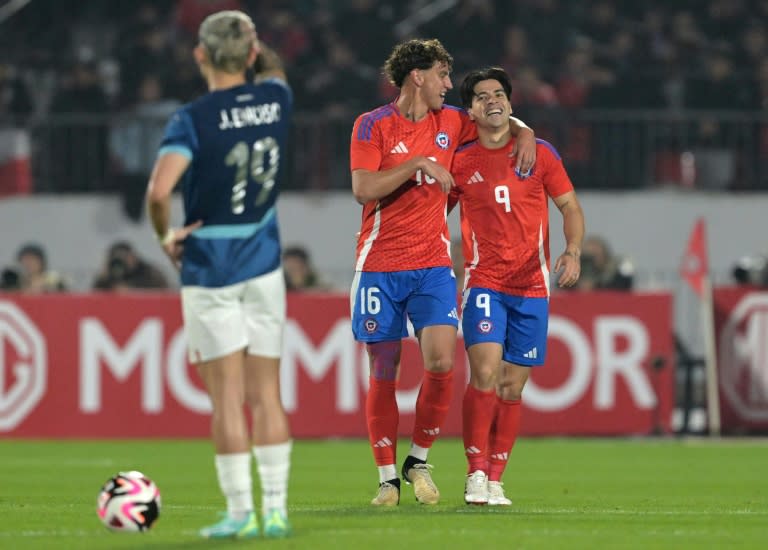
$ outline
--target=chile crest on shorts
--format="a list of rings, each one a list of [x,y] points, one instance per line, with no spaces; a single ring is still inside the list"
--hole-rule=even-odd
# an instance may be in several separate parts
[[[489,319],[483,319],[478,322],[477,328],[480,333],[487,334],[491,332],[493,328],[493,322]]]
[[[378,323],[375,319],[371,318],[369,318],[364,321],[364,327],[367,333],[371,334],[375,333],[378,328]]]
[[[441,149],[446,150],[450,145],[450,139],[447,133],[443,131],[441,131],[436,135],[435,142]]]

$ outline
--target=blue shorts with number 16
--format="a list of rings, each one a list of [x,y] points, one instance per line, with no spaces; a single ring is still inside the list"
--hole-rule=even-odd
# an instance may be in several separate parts
[[[547,298],[516,296],[484,288],[470,288],[465,291],[463,300],[462,329],[466,348],[478,343],[498,343],[502,345],[504,361],[523,366],[538,366],[544,363],[546,352],[549,305]]]
[[[396,341],[408,335],[406,315],[417,332],[426,326],[443,325],[458,326],[456,294],[456,282],[451,267],[435,267],[424,269],[392,272],[356,272],[350,295],[352,328],[355,339],[362,342]]]

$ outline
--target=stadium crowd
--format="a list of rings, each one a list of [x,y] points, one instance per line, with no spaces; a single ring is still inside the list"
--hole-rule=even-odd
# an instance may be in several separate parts
[[[429,0],[380,2],[373,0],[330,1],[178,0],[79,2],[72,0],[36,0],[3,24],[0,46],[4,52],[2,113],[20,116],[42,115],[50,110],[71,113],[88,105],[88,111],[122,111],[136,107],[147,77],[158,80],[160,98],[185,102],[203,89],[189,53],[199,22],[208,14],[221,9],[244,9],[258,21],[268,21],[260,37],[283,56],[295,89],[298,112],[342,116],[362,111],[392,96],[393,90],[381,76],[380,65],[394,42],[408,35],[438,36],[455,55],[457,78],[467,69],[486,64],[500,65],[515,77],[513,103],[519,108],[529,106],[547,107],[761,109],[768,103],[768,2],[761,0],[653,0],[645,2],[538,0],[497,1],[487,0],[458,0],[453,7],[441,12]],[[81,103],[67,101],[67,91],[78,88]],[[82,97],[84,88],[92,95]]]
[[[645,2],[542,0],[458,0],[454,2],[349,0],[117,0],[113,1],[35,0],[0,24],[0,128],[26,128],[32,135],[34,189],[41,192],[122,191],[128,216],[140,218],[147,178],[167,116],[180,105],[205,91],[191,55],[198,26],[206,15],[224,9],[240,9],[252,14],[263,41],[276,49],[284,60],[295,95],[297,116],[292,168],[286,179],[288,189],[349,189],[347,158],[352,117],[393,98],[396,91],[382,75],[381,66],[394,42],[410,36],[438,36],[454,56],[454,84],[472,67],[501,65],[514,79],[512,103],[516,113],[557,146],[578,188],[634,188],[649,185],[643,168],[650,159],[623,155],[649,136],[580,124],[581,113],[594,109],[621,109],[622,115],[651,109],[666,122],[693,108],[728,113],[726,119],[701,116],[678,127],[669,126],[654,135],[654,176],[686,185],[685,151],[671,134],[684,134],[701,149],[700,183],[718,173],[703,163],[737,144],[742,153],[719,188],[768,189],[768,13],[768,0],[649,0]],[[13,273],[9,271],[5,287],[12,286]],[[458,103],[455,90],[447,100]]]
[[[536,126],[538,134],[558,144],[571,173],[581,188],[634,188],[648,185],[648,179],[689,184],[680,154],[693,147],[700,148],[697,186],[736,189],[768,188],[762,158],[768,157],[768,124],[761,114],[768,106],[768,3],[764,0],[650,0],[645,2],[538,0],[458,0],[454,2],[352,0],[346,3],[329,0],[146,0],[105,2],[64,0],[36,0],[1,24],[0,47],[5,53],[0,69],[0,120],[23,125],[37,122],[34,149],[45,151],[35,170],[37,191],[135,190],[151,164],[160,129],[148,121],[166,120],[168,113],[204,90],[190,54],[198,24],[207,14],[223,9],[242,9],[264,23],[260,38],[275,48],[285,61],[296,98],[297,122],[302,128],[295,139],[295,161],[287,188],[348,188],[345,159],[352,116],[393,98],[395,91],[383,77],[380,67],[393,43],[408,36],[438,36],[455,57],[453,81],[458,82],[468,69],[488,64],[502,66],[514,79],[512,102],[518,115]],[[591,109],[654,110],[665,127],[656,132],[646,123],[638,130],[615,124],[579,123],[579,112]],[[730,118],[696,117],[677,124],[666,123],[689,109],[727,111]],[[626,156],[651,140],[652,152]],[[89,158],[88,162],[70,163],[72,158]],[[73,113],[89,113],[76,119],[66,118]],[[713,161],[721,167],[720,172],[708,168]],[[653,164],[651,176],[644,171],[649,162]]]

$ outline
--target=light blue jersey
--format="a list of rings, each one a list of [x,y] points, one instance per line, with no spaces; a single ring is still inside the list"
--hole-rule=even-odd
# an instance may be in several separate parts
[[[223,287],[274,271],[280,266],[281,252],[276,209],[276,202],[282,177],[293,102],[291,90],[281,79],[268,79],[257,84],[247,83],[230,89],[214,91],[182,107],[169,121],[159,153],[181,153],[192,161],[181,180],[183,193],[186,225],[201,220],[204,224],[185,240],[182,260],[181,281],[183,286]]]

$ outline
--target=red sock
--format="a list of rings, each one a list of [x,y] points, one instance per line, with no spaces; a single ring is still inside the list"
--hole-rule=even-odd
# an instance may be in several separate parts
[[[463,422],[463,439],[468,465],[468,474],[478,470],[488,473],[488,454],[489,436],[493,419],[496,412],[496,394],[494,390],[488,391],[482,391],[469,384],[466,389],[463,400],[462,412]]]
[[[437,437],[447,415],[452,397],[452,383],[453,371],[437,372],[425,371],[424,376],[417,400],[415,414],[415,422],[412,440],[416,445],[426,448],[430,448]]]
[[[395,393],[395,381],[380,380],[369,377],[369,389],[366,400],[366,416],[369,438],[377,466],[396,464],[396,449],[399,414]]]
[[[519,431],[521,411],[521,400],[510,401],[497,398],[496,417],[491,430],[489,448],[489,481],[500,481],[506,466]]]

